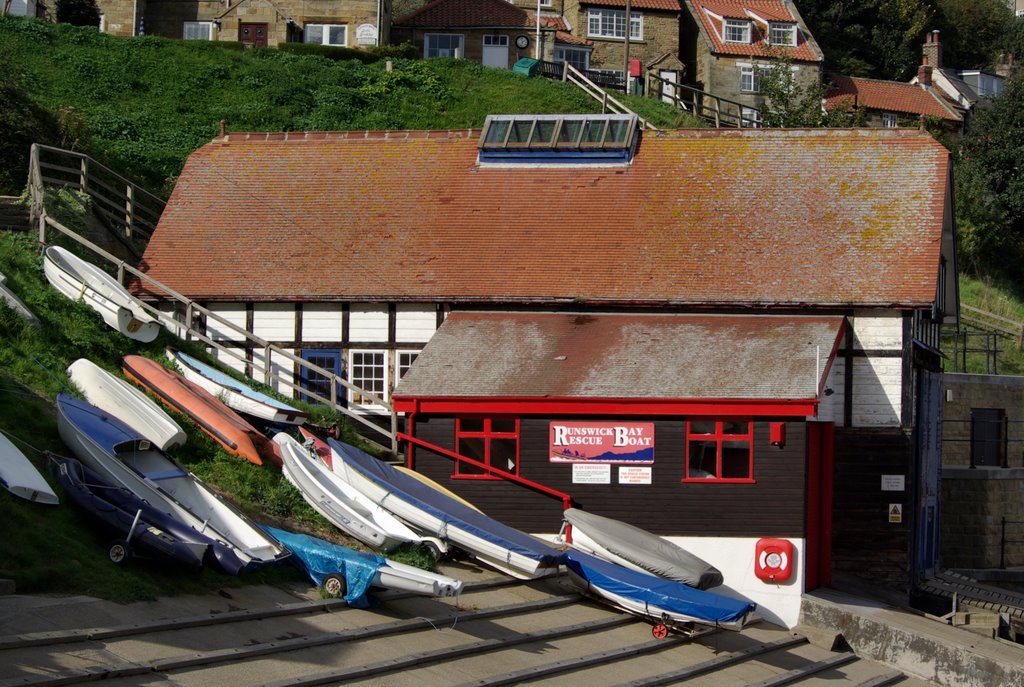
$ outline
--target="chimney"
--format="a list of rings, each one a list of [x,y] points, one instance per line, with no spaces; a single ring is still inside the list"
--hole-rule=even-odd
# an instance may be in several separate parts
[[[923,63],[919,68],[917,77],[919,85],[923,87],[930,87],[933,85],[932,78],[933,68],[928,64],[929,60],[926,54],[923,58]]]
[[[933,68],[942,68],[942,47],[939,40],[939,30],[932,30],[926,37],[923,47],[922,54],[926,64],[931,64]]]

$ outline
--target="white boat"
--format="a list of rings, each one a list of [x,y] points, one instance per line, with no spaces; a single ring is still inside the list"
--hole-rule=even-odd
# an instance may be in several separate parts
[[[575,508],[564,510],[563,517],[568,526],[563,531],[562,540],[574,548],[630,569],[677,581],[698,589],[706,589],[723,584],[723,575],[717,568],[662,537],[626,523]]]
[[[234,574],[284,558],[289,554],[280,543],[202,481],[153,445],[150,441],[111,415],[82,400],[59,393],[57,423],[61,438],[83,463],[111,483],[122,486],[151,505],[214,541],[213,554],[216,558],[210,565],[230,574]]]
[[[14,495],[30,501],[47,504],[58,504],[59,500],[50,486],[31,462],[7,437],[4,433],[0,431],[0,484]]]
[[[90,403],[120,420],[163,450],[185,444],[186,433],[159,405],[135,386],[98,366],[87,359],[81,358],[72,363],[66,370],[70,378]]]
[[[42,325],[38,318],[12,290],[6,285],[6,275],[0,273],[0,298],[13,310],[33,327],[38,328]]]
[[[446,540],[464,550],[485,564],[520,579],[531,579],[556,573],[564,554],[536,538],[497,521],[487,516],[354,447],[329,438],[328,443],[334,451],[334,472],[370,499],[420,531]]]
[[[308,413],[254,389],[225,373],[185,353],[167,348],[167,357],[178,366],[185,378],[219,398],[227,405],[237,412],[281,428],[303,424],[308,417]]]
[[[44,272],[47,279],[57,290],[72,300],[81,300],[98,312],[106,324],[130,338],[143,342],[151,342],[157,337],[161,326],[159,320],[148,313],[139,301],[129,294],[127,290],[106,272],[58,246],[49,246],[44,252]]]
[[[367,545],[386,552],[406,543],[421,543],[430,546],[438,556],[448,548],[441,540],[421,537],[396,517],[376,504],[334,473],[319,457],[311,445],[304,445],[285,432],[278,432],[272,440],[279,446],[282,459],[282,470],[286,479],[296,487],[310,506],[338,528]]]

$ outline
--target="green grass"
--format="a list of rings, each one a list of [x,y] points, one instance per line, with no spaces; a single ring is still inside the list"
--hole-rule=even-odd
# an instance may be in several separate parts
[[[960,302],[1015,321],[1024,322],[1024,302],[1018,285],[997,283],[991,280],[961,275],[959,279]],[[998,339],[999,351],[996,362],[996,370],[999,374],[1010,375],[1024,375],[1024,352],[1018,347],[1016,338],[1001,335]],[[963,368],[963,359],[954,360],[954,342],[948,335],[943,342],[943,350],[947,357],[944,363],[944,370],[974,373],[990,373],[989,362],[984,352],[968,352],[966,369]],[[982,345],[982,338],[972,336],[969,341],[972,347]]]

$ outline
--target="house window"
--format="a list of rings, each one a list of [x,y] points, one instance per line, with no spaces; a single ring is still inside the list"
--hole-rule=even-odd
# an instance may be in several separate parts
[[[623,88],[624,80],[624,74],[623,70],[594,69],[588,72],[587,76],[593,81],[599,85],[612,87]]]
[[[518,474],[519,424],[518,418],[461,417],[456,419],[456,453],[509,473]],[[481,468],[457,461],[454,477],[478,479],[501,479]]]
[[[412,365],[418,357],[419,351],[397,351],[397,375],[398,379],[403,378],[406,372],[410,369]]]
[[[723,28],[723,38],[725,42],[750,44],[751,40],[751,22],[748,20],[732,19],[726,19]]]
[[[741,70],[740,91],[747,92],[755,93],[760,92],[760,75],[761,67],[750,65],[741,66]]]
[[[886,128],[898,128],[897,116],[895,113],[885,112],[881,116],[882,126]]]
[[[183,23],[183,40],[212,40],[213,23],[205,21],[187,21]]]
[[[308,43],[338,46],[347,46],[347,25],[343,24],[305,24],[303,42]]]
[[[761,128],[760,113],[759,109],[747,107],[741,107],[741,121],[740,126],[744,128]]]
[[[625,39],[625,11],[599,8],[589,8],[588,13],[588,37]],[[643,40],[642,19],[642,14],[638,12],[631,12],[630,21],[630,40]]]
[[[752,422],[745,420],[694,420],[687,422],[686,443],[687,466],[684,481],[753,482]]]
[[[797,42],[796,24],[772,22],[769,25],[769,44],[779,46],[796,46]]]
[[[488,47],[507,47],[509,43],[509,37],[506,35],[485,35],[483,38],[483,46]]]
[[[437,57],[463,57],[465,53],[463,45],[464,37],[460,34],[426,34],[424,38],[424,58]]]
[[[349,381],[367,392],[371,392],[379,399],[386,400],[387,380],[387,355],[385,350],[352,350],[349,354]],[[376,408],[380,407],[371,397],[358,391],[349,389],[349,401],[353,405]]]
[[[554,60],[557,62],[566,62],[573,67],[581,71],[585,71],[589,69],[589,62],[590,50],[565,47],[556,47],[554,53]]]

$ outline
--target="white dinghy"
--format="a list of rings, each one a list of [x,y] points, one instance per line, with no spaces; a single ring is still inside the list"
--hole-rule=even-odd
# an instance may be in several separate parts
[[[50,486],[31,462],[7,437],[4,433],[0,432],[0,484],[14,495],[27,500],[47,504],[58,504],[59,500]]]
[[[47,279],[56,289],[71,300],[81,300],[98,312],[106,324],[130,338],[143,342],[152,342],[160,332],[160,322],[148,313],[139,301],[129,294],[127,290],[112,277],[99,268],[58,246],[49,246],[44,252],[44,272]]]

